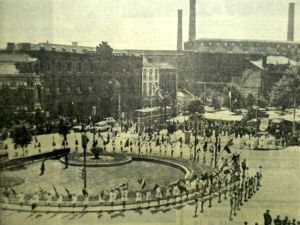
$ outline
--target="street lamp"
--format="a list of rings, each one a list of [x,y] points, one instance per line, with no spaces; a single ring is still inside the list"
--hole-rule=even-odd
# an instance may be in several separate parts
[[[117,92],[118,90],[118,115],[120,119],[121,115],[121,84],[115,79],[110,80],[108,83],[110,84],[114,84],[116,87]]]
[[[219,131],[219,127],[216,127],[215,132],[215,136],[216,140],[215,145],[215,149],[214,162],[215,160],[214,166],[216,169],[217,165],[217,159],[218,145],[218,141]]]
[[[194,145],[194,161],[196,161],[196,149],[197,143],[198,127],[198,116],[201,115],[197,112],[196,111],[194,115],[195,119],[195,123],[194,138],[195,136]]]
[[[82,145],[84,152],[84,162],[83,173],[84,185],[84,189],[86,189],[87,185],[87,180],[86,165],[86,151],[87,147],[88,139],[86,135],[86,132],[85,127],[86,126],[82,125],[82,133],[83,131],[81,138],[82,136]]]

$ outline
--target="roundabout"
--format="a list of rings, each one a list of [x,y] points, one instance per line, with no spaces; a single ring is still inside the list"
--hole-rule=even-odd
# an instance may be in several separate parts
[[[22,193],[24,197],[21,205],[19,196],[12,196],[8,199],[1,199],[1,208],[5,209],[23,211],[31,211],[32,202],[34,198],[38,207],[34,210],[44,212],[71,212],[84,210],[88,212],[129,210],[167,205],[171,203],[176,204],[182,202],[192,200],[196,194],[195,186],[189,190],[173,192],[181,181],[189,182],[195,174],[201,172],[201,174],[212,171],[209,167],[199,167],[199,165],[192,165],[189,160],[174,158],[165,158],[134,154],[128,154],[110,152],[102,154],[99,159],[95,159],[91,154],[87,155],[87,196],[82,191],[82,177],[80,177],[83,163],[83,155],[70,155],[68,162],[69,166],[68,169],[64,169],[65,163],[64,159],[56,160],[45,160],[46,170],[43,176],[38,175],[40,163],[34,163],[25,167],[23,172],[18,170],[18,176],[26,181],[21,184],[10,187],[18,193]],[[15,176],[15,171],[11,170],[1,171],[1,175],[12,177]],[[125,203],[122,199],[123,184],[126,183],[127,197]],[[142,201],[137,205],[136,198],[136,192],[140,192],[142,196]],[[206,192],[201,197],[210,199],[215,194]],[[110,192],[117,193],[113,204],[110,198]],[[163,194],[159,198],[157,195],[158,186]],[[150,193],[151,197],[146,200],[146,196]],[[172,194],[168,195],[167,193],[170,188]]]

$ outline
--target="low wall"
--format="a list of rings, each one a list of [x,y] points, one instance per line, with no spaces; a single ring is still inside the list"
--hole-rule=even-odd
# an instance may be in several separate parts
[[[58,158],[62,157],[69,153],[70,152],[70,148],[66,148],[64,149],[57,149],[51,152],[48,152],[30,156],[20,158],[4,161],[3,160],[0,164],[0,169],[11,168],[20,166],[28,164],[45,159]]]
[[[192,169],[190,169],[186,167],[181,164],[171,161],[163,159],[159,159],[150,157],[138,156],[132,156],[132,159],[135,161],[146,161],[154,163],[157,163],[173,167],[180,170],[185,173],[185,178],[189,178],[192,174]]]

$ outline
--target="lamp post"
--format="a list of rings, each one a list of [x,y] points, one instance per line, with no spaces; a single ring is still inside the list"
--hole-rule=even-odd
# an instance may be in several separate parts
[[[84,185],[84,189],[86,189],[87,185],[87,180],[86,165],[86,152],[88,139],[86,135],[86,131],[84,125],[82,127],[82,133],[83,131],[81,138],[82,136],[82,145],[84,152],[84,162],[83,173]]]
[[[218,167],[217,166],[217,159],[218,145],[218,140],[219,142],[218,138],[219,134],[218,127],[216,127],[215,134],[216,141],[215,144],[215,148],[214,163],[214,168]]]
[[[121,84],[115,79],[110,80],[108,83],[111,84],[115,84],[116,88],[116,89],[118,92],[118,116],[120,119],[121,115]]]
[[[196,161],[196,151],[197,143],[198,127],[198,119],[199,113],[197,112],[196,111],[194,116],[195,118],[195,125],[194,138],[195,136],[194,145],[194,161]]]

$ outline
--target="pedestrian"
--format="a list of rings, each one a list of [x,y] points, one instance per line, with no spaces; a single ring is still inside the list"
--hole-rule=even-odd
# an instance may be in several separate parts
[[[24,197],[25,197],[23,192],[20,192],[18,196],[19,198],[19,202],[20,206],[23,206],[24,202]]]
[[[128,200],[128,190],[127,189],[123,189],[121,193],[121,199],[123,207],[124,209],[126,205],[126,203]]]
[[[44,175],[45,169],[45,158],[42,162],[40,169],[40,176]]]
[[[113,188],[110,192],[109,197],[109,201],[112,206],[114,205],[115,199],[115,194]]]
[[[142,201],[142,196],[140,191],[137,191],[136,194],[136,202],[139,208],[140,208],[140,205]]]
[[[183,147],[181,143],[180,145],[180,158],[184,157],[183,156],[183,148],[181,147]]]
[[[159,187],[157,187],[156,190],[156,197],[158,204],[159,205],[160,205],[160,201],[162,198],[161,188]]]
[[[148,203],[148,206],[150,206],[151,199],[151,195],[152,195],[150,190],[148,191],[147,191],[146,195],[146,199]]]
[[[280,214],[279,216],[278,214],[276,219],[274,219],[274,225],[282,225],[282,222],[280,218]]]
[[[241,162],[241,166],[243,171],[243,178],[245,176],[245,172],[247,167],[246,159],[244,159],[242,163]]]
[[[198,199],[196,197],[194,202],[195,208],[195,212],[194,217],[197,217],[197,213],[199,205],[198,203]]]
[[[267,225],[272,225],[272,218],[270,214],[270,211],[268,210],[263,214],[264,220],[264,224]]]

